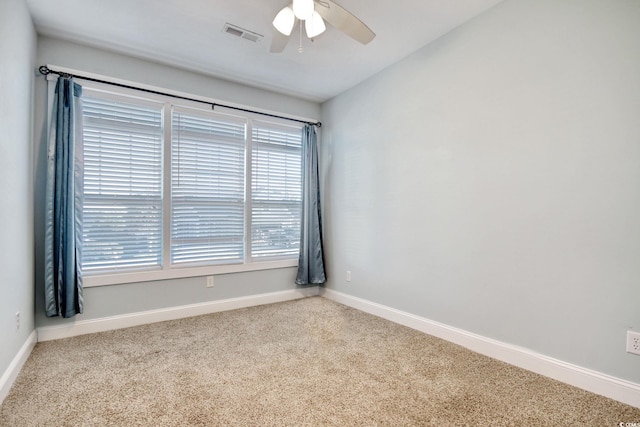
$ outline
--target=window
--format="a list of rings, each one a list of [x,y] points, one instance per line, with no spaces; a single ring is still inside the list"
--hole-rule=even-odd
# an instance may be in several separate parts
[[[297,265],[301,211],[301,128],[283,121],[256,120],[250,115],[227,114],[153,95],[152,99],[113,93],[85,84],[83,91],[83,118],[84,180],[82,269],[87,286],[231,272]]]
[[[289,129],[255,121],[252,133],[252,175],[251,248],[252,257],[256,258],[274,256],[297,256],[299,248],[302,191],[301,186],[301,131],[293,132]]]
[[[159,267],[161,263],[162,246],[162,147],[163,138],[162,117],[162,105],[150,103],[131,103],[115,97],[102,98],[85,94],[83,101],[84,188],[82,269],[86,274],[99,270],[112,270],[120,268]]]
[[[175,109],[172,116],[171,245],[171,262],[176,264],[198,262],[220,263],[225,262],[242,262],[244,258],[245,164],[245,124],[239,121],[233,121],[217,118],[211,114],[186,113]]]

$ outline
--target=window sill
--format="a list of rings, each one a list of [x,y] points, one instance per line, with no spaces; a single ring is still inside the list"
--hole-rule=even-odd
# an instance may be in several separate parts
[[[96,275],[88,275],[83,277],[83,284],[84,288],[132,283],[164,280],[216,275],[273,269],[293,267],[297,267],[297,259],[283,260],[256,262],[244,264],[233,264],[199,267],[179,267],[163,270],[155,270],[118,273],[111,273]]]

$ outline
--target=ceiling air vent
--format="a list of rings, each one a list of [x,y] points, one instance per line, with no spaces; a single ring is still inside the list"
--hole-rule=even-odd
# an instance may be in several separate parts
[[[226,23],[223,29],[223,32],[238,37],[254,42],[257,42],[263,38],[263,36],[254,32],[239,27],[232,24]]]

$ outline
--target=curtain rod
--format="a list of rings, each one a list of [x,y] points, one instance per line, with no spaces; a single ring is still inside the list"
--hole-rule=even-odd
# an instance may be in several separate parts
[[[282,119],[315,126],[320,127],[322,126],[321,122],[312,122],[273,114],[227,105],[211,102],[179,95],[171,94],[150,89],[142,88],[120,83],[112,82],[100,79],[79,75],[50,69],[45,65],[39,67],[39,72],[43,75],[56,74],[62,77],[70,78],[74,77],[86,80],[140,91],[148,93],[176,98],[210,105],[214,111],[216,106],[249,113],[257,114],[274,118]]]

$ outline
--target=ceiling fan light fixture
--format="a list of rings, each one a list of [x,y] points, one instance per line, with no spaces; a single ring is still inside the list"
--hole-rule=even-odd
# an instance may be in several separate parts
[[[301,20],[305,20],[310,19],[314,11],[314,0],[293,0],[293,11],[296,17]]]
[[[285,6],[276,16],[273,22],[273,26],[281,33],[286,36],[290,35],[294,27],[295,21],[295,16],[293,10],[289,6]]]
[[[322,18],[319,13],[314,10],[310,18],[305,21],[305,27],[306,33],[308,38],[313,38],[321,34],[326,30],[326,26]]]

